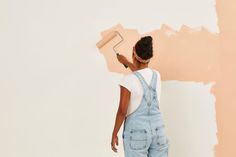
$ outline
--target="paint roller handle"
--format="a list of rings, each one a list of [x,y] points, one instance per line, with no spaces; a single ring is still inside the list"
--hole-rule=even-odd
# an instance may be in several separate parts
[[[127,68],[129,67],[125,64],[123,64],[125,68]]]
[[[125,68],[127,68],[129,67],[125,64],[123,64]],[[121,54],[117,53],[116,53],[117,57]]]

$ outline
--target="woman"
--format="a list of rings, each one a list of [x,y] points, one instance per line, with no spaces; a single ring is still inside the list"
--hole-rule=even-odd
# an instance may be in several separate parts
[[[160,101],[160,94],[161,84],[160,73],[157,71],[148,67],[148,64],[153,56],[152,37],[150,36],[145,36],[140,39],[135,45],[133,49],[132,57],[133,63],[129,62],[123,55],[118,55],[117,57],[120,63],[125,64],[133,71],[131,74],[125,75],[120,83],[120,101],[118,110],[116,115],[116,119],[114,129],[112,135],[111,146],[113,151],[117,152],[116,144],[118,147],[118,138],[117,134],[124,120],[124,124],[122,136],[124,148],[125,157],[167,157],[169,148],[169,140],[166,135],[164,124],[160,111],[159,105]]]

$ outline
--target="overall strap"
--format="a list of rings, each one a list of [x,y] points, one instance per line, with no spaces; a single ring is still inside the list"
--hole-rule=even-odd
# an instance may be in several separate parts
[[[141,83],[144,91],[145,91],[149,88],[154,88],[155,90],[154,86],[156,83],[155,79],[156,80],[155,72],[152,70],[152,73],[153,71],[150,87],[148,84],[145,80],[143,76],[137,71],[136,71],[133,73],[137,76]]]
[[[157,73],[153,70],[151,71],[153,71],[153,75],[152,80],[150,85],[154,94],[153,96],[153,100],[154,99],[158,100],[156,101],[159,102],[156,89],[157,81],[157,77],[158,77]],[[158,108],[159,110],[159,104],[157,104]]]
[[[152,101],[153,99],[157,99],[156,90],[157,76],[156,72],[152,70],[152,77],[150,85],[150,87],[147,83],[142,75],[137,71],[136,71],[133,73],[137,76],[141,83],[143,88],[144,93],[143,95],[144,99],[148,102]],[[149,92],[146,92],[147,91]],[[152,93],[154,94],[151,94]]]
[[[152,71],[153,73],[152,77],[153,75],[150,85],[153,90],[156,90],[157,80],[157,75],[155,71],[153,70]]]

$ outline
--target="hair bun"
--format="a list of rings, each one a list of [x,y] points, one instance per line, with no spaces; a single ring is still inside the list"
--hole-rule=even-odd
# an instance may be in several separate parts
[[[141,40],[143,40],[144,45],[148,46],[151,45],[152,45],[152,37],[150,36],[144,36],[146,37],[142,37]]]
[[[135,45],[135,49],[139,57],[142,57],[140,58],[147,60],[145,59],[150,59],[153,55],[153,44],[152,42],[153,40],[151,36],[143,36],[145,37],[141,37],[141,38]]]

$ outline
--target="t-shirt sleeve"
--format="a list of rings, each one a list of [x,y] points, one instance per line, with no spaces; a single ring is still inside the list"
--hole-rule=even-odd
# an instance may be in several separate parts
[[[132,91],[133,81],[131,75],[127,74],[129,75],[124,75],[120,82],[119,81],[119,86],[122,86],[129,90],[131,92]]]

